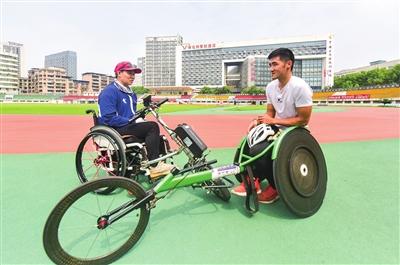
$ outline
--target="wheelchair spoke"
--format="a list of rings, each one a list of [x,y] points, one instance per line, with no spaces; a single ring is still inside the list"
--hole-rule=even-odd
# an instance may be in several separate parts
[[[94,214],[79,208],[75,206],[72,206],[71,208],[87,214],[87,215],[97,218],[100,217]],[[100,213],[101,215],[101,212]]]
[[[103,230],[105,231],[104,235],[105,235],[107,243],[108,249],[108,251],[111,251],[111,246],[109,238],[108,231],[107,229]]]
[[[90,165],[90,166],[85,169],[84,170],[83,172],[85,173],[91,168],[95,165],[93,164]]]
[[[115,200],[116,197],[114,196],[108,207],[106,212],[110,212],[109,211],[112,205]]]
[[[131,235],[126,232],[123,232],[117,229],[115,229],[111,224],[108,228],[111,230],[112,230],[118,233],[119,234],[129,236]]]
[[[102,231],[103,230],[99,230],[99,231],[96,236],[91,245],[86,255],[86,258],[89,256],[90,252],[92,249],[94,245],[97,240],[97,239]]]
[[[79,230],[77,229],[81,230],[85,229],[87,230],[95,228],[97,228],[97,224],[95,224],[91,226],[73,226],[60,228],[59,231],[60,232],[71,230]]]
[[[98,196],[96,194],[95,198],[96,197],[97,204],[99,212],[99,215],[102,215],[102,213],[99,200]]]
[[[93,174],[93,179],[97,179],[99,175],[100,166],[99,168],[98,166],[94,175]]]

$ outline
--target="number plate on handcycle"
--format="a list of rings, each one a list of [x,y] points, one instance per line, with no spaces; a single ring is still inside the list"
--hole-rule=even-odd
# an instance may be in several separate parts
[[[232,164],[233,165],[228,165],[215,168],[212,169],[212,178],[213,180],[218,179],[225,176],[231,175],[235,175],[239,173],[240,173],[240,167]]]

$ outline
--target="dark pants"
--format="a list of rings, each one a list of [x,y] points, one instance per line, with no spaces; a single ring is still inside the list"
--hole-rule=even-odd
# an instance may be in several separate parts
[[[265,179],[267,179],[270,185],[274,188],[275,188],[275,184],[273,174],[273,162],[271,158],[272,150],[271,148],[267,153],[255,161],[251,164],[255,178],[257,178],[261,181]],[[251,148],[248,147],[247,143],[245,143],[245,146],[243,152],[251,156],[254,156],[262,152],[271,143],[269,142],[265,141],[256,145]],[[235,154],[235,163],[237,158]]]
[[[145,142],[149,160],[153,160],[159,157],[160,139],[160,131],[159,127],[157,123],[152,121],[148,121],[144,122],[136,123],[131,123],[123,127],[115,128],[121,135],[133,135],[140,139],[140,140]]]

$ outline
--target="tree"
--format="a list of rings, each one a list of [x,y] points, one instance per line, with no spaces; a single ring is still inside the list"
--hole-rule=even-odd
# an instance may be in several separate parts
[[[142,86],[132,86],[131,88],[133,92],[134,92],[139,95],[145,94],[149,93],[149,89]]]
[[[215,89],[215,94],[228,94],[232,93],[232,87],[228,86],[222,86],[224,87]]]
[[[370,86],[390,84],[400,84],[400,63],[399,64],[390,69],[383,68],[379,68],[368,71],[363,71],[355,73],[349,74],[343,76],[335,77],[334,84],[333,88],[353,88],[357,87]]]
[[[241,94],[248,94],[252,95],[261,94],[265,94],[265,89],[254,86],[253,86],[245,88],[241,92]]]
[[[200,94],[215,94],[215,90],[214,88],[210,88],[210,87],[205,86],[200,90]]]

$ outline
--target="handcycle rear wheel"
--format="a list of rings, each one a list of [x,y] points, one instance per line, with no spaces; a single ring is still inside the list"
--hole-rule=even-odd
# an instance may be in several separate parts
[[[146,193],[142,187],[137,183],[131,180],[120,177],[111,177],[97,180],[85,183],[72,191],[63,198],[54,208],[48,218],[44,229],[43,238],[44,248],[49,258],[57,264],[108,264],[114,261],[123,255],[136,244],[142,235],[148,223],[150,211],[148,205],[145,204],[120,218],[120,219],[104,227],[98,228],[101,220],[99,217],[104,216],[110,211],[130,201],[142,199]],[[119,188],[130,192],[131,196],[128,197],[126,192],[120,192],[107,196],[94,193],[94,191],[105,187],[111,187],[115,189]]]
[[[120,142],[117,141],[105,132],[98,130],[90,132],[86,135],[79,145],[76,154],[75,161],[77,173],[80,181],[82,183],[92,180],[113,176],[124,176],[126,171],[126,155],[123,147]],[[93,191],[100,194],[110,194],[114,189],[105,187],[104,189],[97,190]]]

